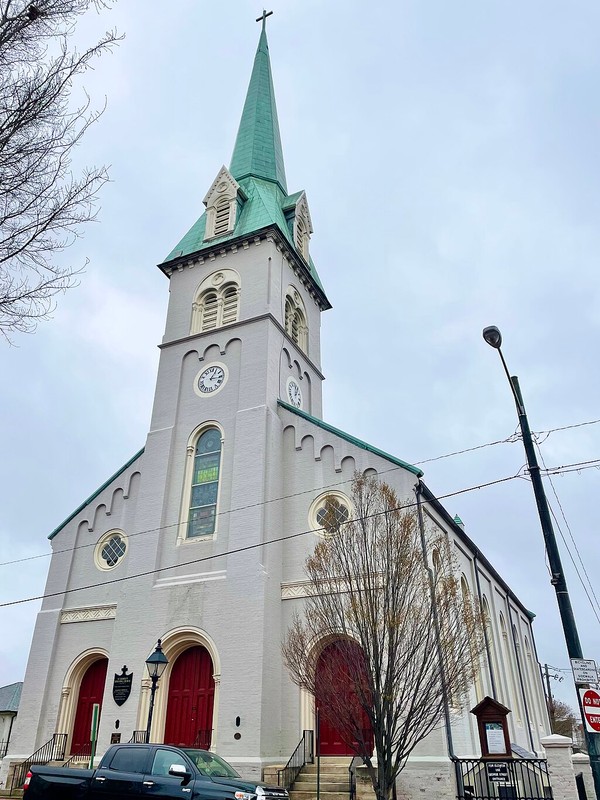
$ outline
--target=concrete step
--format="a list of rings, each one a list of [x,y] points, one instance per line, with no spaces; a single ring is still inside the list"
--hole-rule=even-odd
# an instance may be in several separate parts
[[[340,763],[328,763],[323,759],[321,759],[320,770],[321,775],[325,774],[332,775],[336,775],[347,774],[350,763],[350,758]],[[318,766],[316,762],[313,764],[308,764],[303,768],[302,772],[308,774],[316,774]]]
[[[289,792],[290,800],[316,800],[316,790],[306,791],[297,791],[295,789]],[[347,789],[343,792],[326,792],[321,789],[320,794],[321,800],[348,800],[349,794]]]
[[[347,782],[350,774],[347,771],[344,773],[321,773],[320,777],[321,783],[328,782]],[[305,782],[316,783],[317,776],[317,772],[309,773],[302,771],[295,780],[303,783]]]
[[[320,785],[320,792],[349,792],[349,782],[339,781],[335,782],[331,781],[324,781],[322,776],[321,778]],[[296,791],[310,791],[316,794],[317,780],[302,780],[299,778],[294,782],[293,789]]]

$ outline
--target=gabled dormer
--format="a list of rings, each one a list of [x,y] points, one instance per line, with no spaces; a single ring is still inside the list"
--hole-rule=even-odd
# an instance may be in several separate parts
[[[223,165],[203,201],[207,209],[204,241],[223,236],[234,231],[239,208],[246,198],[240,186],[225,166]]]
[[[303,190],[285,198],[283,205],[283,209],[293,242],[298,253],[308,263],[310,259],[309,250],[309,245],[310,237],[313,232],[312,222],[305,191]]]

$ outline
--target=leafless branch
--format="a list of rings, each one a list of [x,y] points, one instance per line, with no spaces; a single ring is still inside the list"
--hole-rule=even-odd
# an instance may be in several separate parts
[[[303,613],[295,616],[283,647],[284,659],[293,682],[313,695],[321,714],[327,716],[351,749],[364,760],[378,800],[388,800],[397,777],[415,746],[442,722],[449,694],[455,707],[463,701],[472,685],[483,645],[483,623],[478,607],[462,593],[447,537],[429,535],[426,549],[437,549],[436,570],[430,569],[424,554],[417,514],[401,508],[403,504],[387,484],[356,474],[353,484],[354,519],[340,523],[333,504],[323,525],[330,533],[317,544],[305,567],[308,580],[308,593]]]
[[[58,264],[57,256],[79,236],[82,225],[96,218],[96,194],[108,178],[105,167],[92,167],[75,177],[70,170],[72,154],[90,125],[98,119],[104,110],[91,110],[89,98],[80,107],[72,108],[71,91],[74,80],[90,68],[92,60],[111,48],[119,39],[114,31],[108,31],[95,45],[79,53],[71,43],[77,18],[89,10],[107,8],[111,3],[103,0],[0,0],[0,332],[9,340],[12,333],[34,331],[39,320],[47,318],[52,311],[56,295],[75,285],[81,269]]]

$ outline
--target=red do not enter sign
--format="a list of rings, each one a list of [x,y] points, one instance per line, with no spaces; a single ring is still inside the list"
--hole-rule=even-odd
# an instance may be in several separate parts
[[[600,694],[596,691],[592,689],[580,689],[580,693],[586,726],[587,730],[591,732],[600,732]]]

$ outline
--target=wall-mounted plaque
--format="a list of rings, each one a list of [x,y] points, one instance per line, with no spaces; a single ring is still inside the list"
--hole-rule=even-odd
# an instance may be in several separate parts
[[[111,735],[110,744],[119,744],[121,741],[121,733],[117,733],[113,732]]]
[[[127,667],[125,664],[122,669],[122,675],[116,674],[114,676],[113,689],[113,698],[116,704],[119,706],[123,705],[130,696],[132,686],[133,672],[127,674]]]

